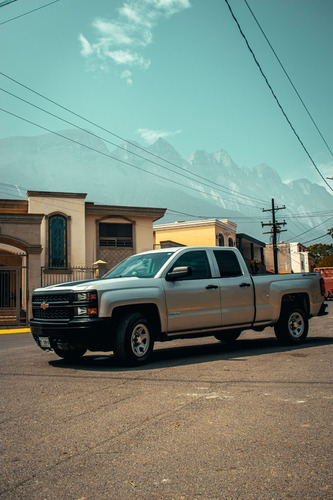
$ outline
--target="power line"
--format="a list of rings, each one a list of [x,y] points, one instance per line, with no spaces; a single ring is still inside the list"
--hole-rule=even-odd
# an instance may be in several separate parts
[[[50,5],[60,1],[61,0],[55,0],[49,3],[32,10],[29,11],[23,14],[19,15],[7,20],[0,23],[0,25],[2,25],[17,19],[22,17],[39,10],[44,8]],[[11,0],[14,1],[16,0]]]
[[[285,68],[273,47],[256,17],[248,3],[247,0],[244,1],[248,8],[251,14],[259,28],[269,46],[278,62],[288,80],[307,113],[309,117],[314,125],[316,129],[326,146],[332,156],[333,156],[333,153],[324,137],[316,123],[309,110],[299,93],[287,72]]]
[[[0,8],[14,2],[15,1],[17,0],[5,0],[1,2],[0,3]]]
[[[130,145],[157,159],[188,173],[187,170],[172,162],[159,156],[152,152],[132,142],[127,140],[79,114],[60,104],[12,78],[0,71],[0,75],[1,75],[38,96],[55,105],[60,108],[105,132]],[[191,175],[202,180],[210,182],[214,187],[218,186],[221,191],[234,196],[241,196],[246,199],[253,200],[257,202],[266,203],[266,201],[250,196],[229,188],[225,188],[218,184],[198,174],[191,172]],[[103,138],[102,139],[109,143],[134,155],[156,164],[164,168],[159,164],[139,155],[133,151],[128,150]],[[66,122],[65,120],[27,101],[3,89],[0,89],[23,101],[43,111],[56,117],[61,120]],[[70,124],[75,127],[82,130],[83,129],[67,121]],[[85,132],[95,135],[85,129]],[[99,135],[95,137],[101,138]]]
[[[303,232],[296,236],[296,238],[300,238],[299,237],[304,235],[305,234],[306,234],[311,231],[325,224],[331,220],[333,219],[333,217],[329,217],[329,218],[321,223],[320,223],[312,228],[310,228],[310,229]]]
[[[139,154],[129,150],[109,140],[102,137],[71,122],[32,103],[0,87],[0,90],[43,112],[60,120],[94,137],[102,140],[112,145],[145,161],[149,162],[162,168],[163,169],[192,181],[195,180],[186,175],[176,172],[173,170]],[[238,194],[233,194],[233,190],[229,190],[228,188],[224,188],[218,184],[203,177],[194,173],[190,173],[193,175],[211,183],[213,186],[200,182],[204,185],[210,188],[214,187],[213,188],[217,190],[232,196],[244,198],[246,200],[248,197],[252,202],[252,199],[257,201],[257,199],[248,195],[244,195],[240,193],[236,192]],[[181,167],[176,167],[183,171],[189,173],[185,169]]]
[[[274,91],[262,69],[260,64],[257,59],[243,31],[235,15],[232,10],[228,0],[225,0],[231,14],[238,28],[240,33],[244,40],[257,66],[273,96],[280,109],[288,124],[304,150],[308,157],[320,176],[332,192],[333,190],[324,177],[315,163],[311,156],[291,122],[288,117],[277,97]]]
[[[154,176],[159,178],[164,181],[168,181],[172,183],[199,193],[213,198],[217,198],[223,201],[230,201],[235,204],[236,202],[232,200],[228,200],[219,196],[214,196],[199,189],[186,185],[153,172],[149,172],[142,168],[132,164],[126,161],[113,156],[105,152],[98,150],[79,141],[70,138],[58,132],[53,131],[41,125],[35,123],[27,119],[22,117],[0,107],[0,110],[14,117],[33,125],[57,136],[79,145],[88,149],[95,152],[119,162],[126,165]],[[249,205],[238,201],[237,203],[240,204],[248,206]]]
[[[318,237],[311,240],[309,240],[303,243],[305,244],[312,243],[310,242],[316,241],[320,239],[324,238],[328,236],[327,233],[323,235]]]

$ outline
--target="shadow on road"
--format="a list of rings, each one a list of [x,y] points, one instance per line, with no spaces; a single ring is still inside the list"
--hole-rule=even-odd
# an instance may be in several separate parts
[[[307,357],[310,353],[311,348],[321,346],[333,344],[333,337],[320,337],[308,338],[307,342],[299,346],[282,346],[277,343],[276,338],[270,338],[248,339],[240,339],[231,344],[226,344],[210,340],[203,344],[202,339],[200,344],[190,344],[188,339],[188,344],[179,346],[175,346],[176,341],[169,343],[157,343],[150,362],[144,366],[126,367],[120,366],[116,361],[112,353],[88,353],[79,360],[75,362],[71,362],[61,359],[56,359],[48,362],[52,367],[89,371],[115,371],[120,372],[127,371],[148,371],[173,366],[191,365],[196,364],[222,360],[229,361],[246,361],[246,358],[268,354],[286,352],[295,357]]]

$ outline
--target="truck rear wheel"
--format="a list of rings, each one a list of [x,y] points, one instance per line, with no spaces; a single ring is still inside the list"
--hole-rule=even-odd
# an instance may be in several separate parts
[[[121,320],[118,326],[114,346],[114,357],[122,363],[128,365],[140,365],[146,363],[150,357],[152,353],[154,345],[154,339],[152,330],[148,320],[140,313],[136,312],[137,313],[130,313]]]
[[[303,343],[306,339],[308,332],[309,325],[308,323],[308,319],[305,312],[299,308],[295,307],[282,311],[279,321],[274,325],[275,334],[280,343],[284,345],[295,345]]]

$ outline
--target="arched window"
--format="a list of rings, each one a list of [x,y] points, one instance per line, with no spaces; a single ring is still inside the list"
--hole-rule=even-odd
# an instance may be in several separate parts
[[[48,244],[49,260],[48,258],[50,268],[67,268],[67,220],[64,216],[56,214],[57,215],[50,216],[48,220]]]
[[[230,236],[228,240],[228,245],[229,247],[233,247],[234,246],[234,242],[232,238]]]
[[[224,241],[224,237],[222,233],[218,233],[217,236],[217,246],[224,246],[225,242]]]

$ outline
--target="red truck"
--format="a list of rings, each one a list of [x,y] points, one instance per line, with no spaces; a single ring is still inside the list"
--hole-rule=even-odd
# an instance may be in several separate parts
[[[333,300],[333,267],[323,267],[321,268],[316,268],[314,271],[320,272],[321,275],[324,280],[325,292],[325,296],[326,300]]]

